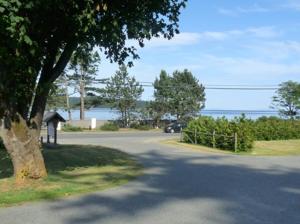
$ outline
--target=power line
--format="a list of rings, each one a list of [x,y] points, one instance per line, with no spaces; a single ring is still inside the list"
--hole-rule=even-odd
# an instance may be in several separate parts
[[[279,87],[275,85],[203,85],[206,90],[243,90],[265,91],[271,91],[278,90]],[[159,87],[164,88],[169,88],[184,87],[188,87],[192,88],[196,86],[187,84],[182,85],[179,84],[175,85],[163,85]],[[154,83],[150,82],[139,82],[141,87],[149,87],[153,88],[154,87]],[[100,81],[96,80],[95,81],[91,81],[98,84],[112,84],[111,82],[99,80]]]

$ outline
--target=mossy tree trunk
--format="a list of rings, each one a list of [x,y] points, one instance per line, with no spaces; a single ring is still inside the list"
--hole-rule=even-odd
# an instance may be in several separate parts
[[[42,178],[47,176],[44,160],[41,151],[41,146],[39,140],[40,133],[39,129],[31,129],[27,127],[26,121],[19,116],[18,121],[10,122],[9,126],[4,127],[1,134],[4,144],[9,155],[12,161],[14,169],[14,174],[15,178],[18,183],[25,181],[27,179],[37,179]]]

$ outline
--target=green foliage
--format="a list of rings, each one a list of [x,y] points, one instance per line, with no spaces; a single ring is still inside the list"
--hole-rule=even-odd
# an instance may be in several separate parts
[[[130,77],[128,73],[125,65],[122,65],[116,73],[110,80],[107,84],[104,92],[101,96],[105,99],[110,103],[112,108],[115,108],[119,110],[121,114],[121,118],[124,127],[128,127],[129,124],[133,116],[133,112],[135,112],[138,100],[141,96],[144,90],[140,84],[138,83],[134,77]]]
[[[0,136],[0,150],[4,149],[5,147],[3,143],[3,141]]]
[[[143,131],[147,131],[151,129],[152,128],[148,125],[144,124],[132,123],[130,126],[130,128],[132,128]]]
[[[258,140],[264,140],[268,141],[273,140],[281,140],[296,139],[300,139],[300,121],[298,120],[286,120],[275,117],[261,117],[254,122],[254,131],[255,139]]]
[[[213,119],[212,117],[200,117],[197,119],[190,122],[185,130],[186,133],[184,137],[184,142],[195,142],[195,130],[197,135],[196,139],[197,143],[210,147],[214,146],[221,149],[230,150],[234,150],[234,133],[237,133],[237,147],[238,151],[250,151],[254,141],[286,140],[295,139],[300,139],[300,120],[287,120],[276,117],[262,117],[256,120],[246,119],[244,115],[240,117],[237,117],[231,120],[224,118]],[[213,137],[213,133],[215,130],[215,137]]]
[[[165,71],[161,71],[159,79],[156,79],[154,83],[154,94],[155,100],[149,104],[152,109],[152,114],[157,118],[162,116],[167,113],[174,115],[180,120],[185,120],[199,112],[200,109],[204,108],[205,97],[204,88],[199,82],[192,74],[192,73],[185,69],[184,71],[175,71],[171,77]]]
[[[190,122],[185,130],[184,141],[187,142],[195,141],[199,144],[226,150],[234,150],[235,144],[234,134],[237,133],[237,151],[250,151],[253,145],[254,138],[253,137],[253,132],[251,127],[253,122],[245,118],[244,116],[230,120],[223,118],[214,119],[210,117],[203,116]]]
[[[119,130],[119,126],[116,124],[112,122],[107,122],[109,123],[106,123],[100,127],[101,130],[106,131],[117,131]]]
[[[83,128],[77,126],[73,126],[69,124],[65,124],[62,128],[62,131],[67,132],[79,132],[83,131]]]
[[[280,88],[276,91],[276,95],[273,98],[273,107],[278,108],[280,113],[282,116],[291,118],[291,119],[295,118],[299,115],[300,111],[300,83],[291,81],[287,81],[289,82],[284,82],[280,84]]]
[[[139,43],[140,46],[144,46],[144,41],[159,36],[170,39],[178,32],[180,10],[185,7],[186,0],[146,1],[134,1],[128,0],[118,1],[102,0],[104,1],[87,0],[77,1],[73,0],[65,1],[0,0],[0,103],[0,118],[8,114],[13,117],[18,113],[28,120],[38,113],[43,114],[47,97],[52,83],[61,75],[68,63],[73,52],[79,52],[81,47],[87,51],[92,51],[94,47],[98,47],[110,61],[121,64],[129,57],[134,59],[138,58],[135,47],[129,44],[128,39]],[[130,58],[128,64],[132,65]],[[31,104],[34,98],[32,109]],[[9,113],[5,113],[9,109]]]

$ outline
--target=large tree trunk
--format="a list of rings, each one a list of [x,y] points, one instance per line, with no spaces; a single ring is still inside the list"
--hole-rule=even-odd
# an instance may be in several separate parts
[[[4,127],[1,133],[1,136],[3,139],[4,144],[12,160],[16,182],[22,182],[28,179],[37,179],[48,176],[47,174],[43,158],[39,141],[39,136],[40,132],[36,129],[29,129],[26,123],[26,121],[19,117],[19,121],[11,121],[8,127]]]

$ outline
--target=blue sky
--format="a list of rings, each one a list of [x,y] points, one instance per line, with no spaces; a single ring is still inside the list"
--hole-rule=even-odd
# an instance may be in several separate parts
[[[180,34],[170,41],[160,38],[149,41],[144,48],[137,50],[141,58],[134,62],[135,66],[129,69],[129,73],[134,76],[140,81],[152,82],[159,74],[161,69],[165,69],[168,73],[186,68],[191,71],[204,85],[275,85],[288,80],[300,81],[300,0],[288,0],[284,1],[274,0],[259,0],[255,1],[235,0],[209,0],[204,1],[196,0],[188,0],[187,8],[182,11],[180,18]],[[206,109],[269,109],[274,91],[241,91],[207,90]],[[99,70],[99,77],[110,77],[116,70],[118,65],[102,60]],[[153,88],[146,88],[142,98],[148,100],[152,98]]]

